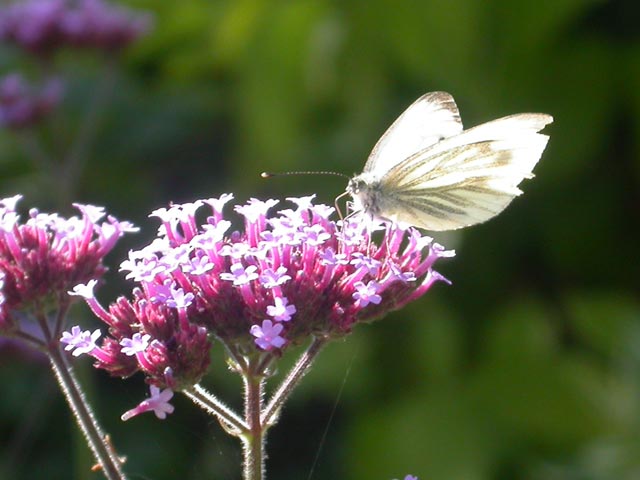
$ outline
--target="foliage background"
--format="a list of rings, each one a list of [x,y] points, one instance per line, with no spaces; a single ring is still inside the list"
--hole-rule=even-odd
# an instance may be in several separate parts
[[[458,251],[457,257],[439,265],[454,286],[438,285],[420,301],[374,325],[358,328],[348,340],[328,347],[270,434],[268,468],[273,479],[324,479],[391,479],[410,472],[424,479],[630,480],[640,478],[640,315],[637,238],[640,209],[640,39],[635,2],[594,0],[389,1],[141,0],[129,4],[155,12],[155,31],[126,53],[114,71],[95,55],[67,51],[56,60],[69,85],[55,135],[64,141],[72,137],[100,82],[112,75],[85,170],[74,192],[57,192],[50,176],[28,163],[18,137],[0,131],[0,194],[25,193],[25,205],[62,210],[61,199],[105,205],[111,213],[147,228],[111,256],[110,283],[99,293],[105,303],[128,289],[116,271],[128,248],[139,246],[156,231],[146,213],[162,205],[232,192],[240,199],[316,194],[329,204],[345,185],[334,177],[258,178],[261,170],[323,170],[358,173],[378,136],[409,103],[426,91],[447,90],[455,96],[467,126],[523,110],[553,113],[550,144],[523,196],[492,222],[437,238]],[[134,479],[239,479],[239,446],[185,399],[176,399],[177,412],[161,423],[150,415],[122,424],[118,416],[147,394],[140,377],[122,383],[90,369],[86,360],[82,374],[98,413],[119,451],[128,456],[128,470]],[[44,363],[3,351],[0,367],[1,478],[100,478],[87,471],[91,461]],[[239,386],[218,354],[209,384],[237,407]],[[31,67],[31,62],[8,48],[0,51],[0,72]],[[80,306],[74,314],[91,319]]]

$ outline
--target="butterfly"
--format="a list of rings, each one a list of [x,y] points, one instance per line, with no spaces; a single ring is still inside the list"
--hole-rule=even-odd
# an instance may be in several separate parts
[[[424,95],[417,100],[393,123],[376,144],[368,158],[362,173],[349,180],[346,190],[353,198],[352,211],[375,218],[413,226],[432,231],[454,230],[486,221],[503,211],[514,198],[522,193],[518,186],[524,178],[533,178],[532,170],[539,160],[547,144],[549,136],[537,132],[553,121],[552,116],[541,113],[526,113],[511,115],[464,130],[456,103],[450,94],[443,92],[432,92]]]

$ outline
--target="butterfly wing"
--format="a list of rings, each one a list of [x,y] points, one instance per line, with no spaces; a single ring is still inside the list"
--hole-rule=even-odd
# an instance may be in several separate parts
[[[553,120],[551,116],[544,114],[517,114],[483,124],[443,140],[395,165],[380,180],[379,216],[402,223],[406,223],[432,231],[451,230],[483,222],[498,214],[521,192],[518,186],[523,179],[533,177],[532,170],[538,161],[548,141],[548,136],[536,133]]]
[[[443,139],[461,133],[463,128],[458,109],[452,96],[444,92],[432,92],[424,95],[418,99],[404,111],[402,115],[389,127],[374,147],[364,167],[364,172],[371,172],[380,177],[395,165],[418,152],[422,151]]]

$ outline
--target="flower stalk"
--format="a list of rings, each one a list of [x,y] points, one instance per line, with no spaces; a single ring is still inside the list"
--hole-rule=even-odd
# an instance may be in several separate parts
[[[122,296],[105,309],[94,296],[95,282],[76,286],[72,294],[83,297],[96,316],[108,326],[108,334],[96,344],[101,332],[82,331],[78,326],[64,333],[63,341],[74,355],[89,354],[96,360],[95,366],[123,378],[142,371],[150,388],[150,396],[123,415],[123,421],[145,412],[153,412],[162,420],[175,409],[169,402],[174,392],[180,391],[208,413],[216,417],[226,432],[240,439],[243,449],[243,480],[265,480],[265,438],[284,405],[329,340],[347,336],[357,324],[369,322],[422,296],[436,281],[447,280],[432,269],[437,259],[454,255],[415,229],[404,229],[396,225],[372,225],[353,217],[337,223],[329,219],[335,209],[313,203],[313,197],[287,199],[295,208],[285,208],[270,216],[269,212],[279,201],[254,199],[233,209],[244,218],[245,231],[231,230],[233,223],[223,217],[223,208],[232,198],[232,194],[154,210],[152,214],[163,224],[155,241],[139,250],[130,252],[120,269],[137,284],[129,296]],[[242,377],[244,388],[244,412],[237,414],[199,384],[211,365],[210,351],[215,343],[226,350],[229,369]],[[279,360],[292,345],[309,345],[265,405],[265,386]],[[205,222],[200,225],[195,212],[206,206]]]
[[[223,403],[217,397],[206,391],[201,385],[197,384],[192,387],[183,389],[182,393],[207,412],[217,417],[221,425],[230,435],[239,436],[249,429],[248,424],[232,410]]]
[[[91,450],[103,473],[108,480],[125,480],[126,476],[122,470],[122,463],[113,449],[109,440],[100,427],[84,396],[71,367],[67,362],[57,342],[53,342],[46,352],[49,358],[52,369],[68,404]]]
[[[243,462],[244,466],[243,475],[243,480],[263,480],[265,477],[265,437],[266,429],[260,420],[264,390],[264,376],[259,372],[248,371],[243,377],[244,383],[245,409],[245,420],[249,428],[241,437],[243,445]]]

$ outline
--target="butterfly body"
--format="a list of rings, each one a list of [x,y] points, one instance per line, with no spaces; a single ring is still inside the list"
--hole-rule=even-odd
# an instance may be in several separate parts
[[[411,225],[433,231],[458,229],[485,221],[500,213],[521,192],[518,186],[522,180],[533,176],[532,171],[547,143],[549,137],[538,132],[553,120],[551,116],[539,113],[527,113],[507,116],[464,131],[455,100],[446,92],[434,92],[422,96],[401,115],[380,139],[369,156],[363,172],[350,180],[346,190],[353,198],[354,210],[373,217]]]

